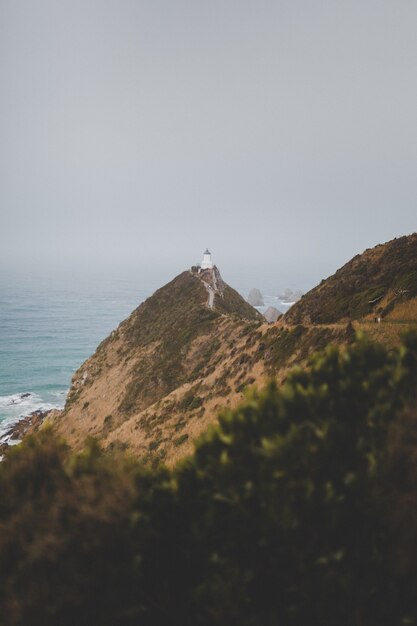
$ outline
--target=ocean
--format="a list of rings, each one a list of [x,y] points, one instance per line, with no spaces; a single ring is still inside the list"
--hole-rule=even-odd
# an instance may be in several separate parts
[[[63,278],[38,275],[34,276],[18,275],[0,276],[0,441],[4,440],[5,434],[12,424],[37,409],[63,408],[73,373],[95,350],[98,344],[143,301],[155,291],[161,284],[141,286],[139,279],[134,276],[94,277],[67,276]],[[283,311],[288,309],[273,296],[264,296],[265,304],[275,306]],[[242,295],[246,296],[248,290],[240,289]],[[260,307],[261,313],[266,307]]]
[[[147,297],[153,292],[153,288],[141,289],[134,278],[93,278],[89,279],[70,277],[63,278],[35,276],[0,276],[0,441],[9,427],[19,419],[38,409],[60,408],[64,406],[66,395],[74,372],[95,350],[98,344]]]

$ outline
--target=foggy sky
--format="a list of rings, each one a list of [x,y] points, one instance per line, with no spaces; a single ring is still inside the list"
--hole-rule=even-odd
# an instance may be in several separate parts
[[[116,268],[170,277],[197,261],[207,245],[228,283],[246,286],[310,287],[366,248],[416,230],[417,146],[417,2],[403,0],[0,0],[0,261],[2,269],[71,268]]]

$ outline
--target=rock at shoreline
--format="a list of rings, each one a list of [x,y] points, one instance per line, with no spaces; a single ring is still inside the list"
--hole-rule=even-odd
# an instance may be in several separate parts
[[[247,302],[253,306],[264,306],[264,302],[263,297],[259,289],[258,288],[255,288],[251,289],[248,295]]]
[[[0,442],[0,456],[5,455],[10,447],[21,440],[25,435],[37,432],[47,417],[52,417],[52,414],[56,414],[59,409],[52,409],[46,410],[38,409],[21,419],[8,430],[3,437],[7,441]],[[14,443],[10,445],[9,440]]]
[[[283,291],[279,295],[278,293],[278,297],[281,301],[286,302],[296,302],[300,300],[304,293],[300,290],[293,290],[288,288]]]
[[[279,310],[274,307],[269,306],[266,310],[264,314],[264,316],[268,323],[275,323],[277,320],[282,314]]]

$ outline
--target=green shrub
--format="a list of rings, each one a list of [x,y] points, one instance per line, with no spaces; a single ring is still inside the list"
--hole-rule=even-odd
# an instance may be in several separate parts
[[[194,409],[198,408],[203,404],[203,400],[200,396],[196,395],[197,390],[199,386],[195,386],[188,390],[184,395],[182,399],[179,403],[179,408],[186,411],[190,411]]]
[[[214,626],[317,626],[388,626],[416,623],[417,547],[417,334],[407,336],[399,349],[391,352],[360,339],[344,350],[331,347],[311,357],[307,371],[294,370],[281,390],[272,383],[262,392],[253,391],[239,407],[221,414],[218,427],[212,428],[199,440],[194,454],[171,472],[157,465],[151,470],[121,454],[104,454],[92,440],[82,454],[71,455],[64,444],[45,431],[14,449],[0,466],[0,623],[7,625],[60,625],[81,624],[161,626],[167,624]]]
[[[181,445],[187,441],[189,437],[188,434],[184,434],[173,440],[173,444],[177,447]]]

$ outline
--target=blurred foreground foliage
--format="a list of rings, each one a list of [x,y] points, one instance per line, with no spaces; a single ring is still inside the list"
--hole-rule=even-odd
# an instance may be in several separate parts
[[[172,471],[165,468],[149,469],[125,455],[105,453],[91,440],[82,454],[73,455],[48,429],[23,441],[0,466],[0,623],[6,625],[110,625],[335,626],[388,626],[417,623],[417,334],[408,334],[398,350],[390,352],[361,338],[346,350],[330,347],[312,357],[307,371],[294,370],[281,390],[272,383],[264,391],[252,393],[240,407],[221,416],[219,427],[213,428],[198,442],[194,455]]]

